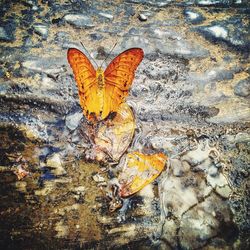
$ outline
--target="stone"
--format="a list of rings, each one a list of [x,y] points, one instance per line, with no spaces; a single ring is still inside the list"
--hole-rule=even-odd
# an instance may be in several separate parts
[[[0,27],[0,41],[9,42],[14,41],[14,39],[13,35],[9,34],[4,27]]]
[[[213,175],[208,174],[206,178],[208,183],[214,188],[217,187],[223,187],[227,185],[228,184],[227,180],[223,174],[221,173],[219,173],[219,174],[215,176]]]
[[[56,184],[55,182],[47,181],[42,189],[35,190],[35,195],[40,196],[48,196],[55,188]]]
[[[128,49],[129,48],[138,46],[139,43],[141,48],[144,50],[145,54],[156,54],[158,50],[159,52],[165,55],[169,55],[176,56],[182,58],[188,59],[195,58],[203,58],[209,56],[209,51],[196,44],[194,42],[190,43],[179,36],[175,36],[174,38],[168,38],[161,35],[162,39],[157,38],[153,38],[154,34],[151,33],[150,36],[152,37],[147,37],[145,34],[143,37],[139,36],[127,37],[123,40],[119,48],[117,48],[114,52]],[[159,34],[155,34],[157,36]],[[157,30],[154,31],[157,32]]]
[[[45,40],[47,39],[49,30],[47,25],[39,23],[38,24],[34,24],[33,26],[34,30],[35,33],[39,35]]]
[[[230,0],[197,0],[195,1],[197,5],[204,6],[228,6],[233,2]]]
[[[236,137],[235,135],[235,141],[233,142],[238,143],[249,143],[250,141],[250,137],[249,133],[243,132],[239,132],[241,133],[237,133]]]
[[[19,181],[15,183],[15,187],[16,187],[18,191],[23,193],[27,192],[27,182],[25,181]]]
[[[134,16],[135,15],[135,11],[132,5],[127,5],[127,4],[124,6],[125,10],[125,15],[129,17]]]
[[[105,182],[105,178],[103,177],[99,174],[95,174],[94,176],[93,174],[93,180],[96,182],[100,183],[101,182]]]
[[[209,157],[209,152],[210,154],[211,149],[208,145],[208,141],[204,141],[206,142],[202,142],[198,145],[197,149],[188,151],[187,153],[183,155],[181,159],[182,161],[186,161],[193,167],[199,165],[200,165],[206,161]],[[203,170],[207,169],[209,167],[210,161],[205,163],[207,164],[206,165],[201,167],[199,167]]]
[[[79,44],[71,42],[70,43],[71,39],[70,34],[66,32],[62,31],[61,31],[57,33],[56,33],[54,41],[56,41],[54,42],[63,48],[63,49],[67,49],[72,47],[76,47],[80,45]]]
[[[98,15],[107,19],[111,21],[112,21],[114,17],[112,17],[114,16],[108,13],[100,12],[99,11]]]
[[[121,30],[123,26],[124,28],[124,24],[120,23],[115,23],[117,24],[113,24],[112,26],[108,25],[110,26],[105,26],[102,28],[100,28],[96,31],[98,32],[110,34],[114,34],[116,35],[121,33]]]
[[[32,47],[33,46],[32,39],[28,36],[27,36],[23,38],[23,46],[26,47]]]
[[[183,177],[176,177],[170,174],[165,176],[164,177],[162,173],[162,179],[159,185],[159,191],[161,203],[162,212],[166,218],[167,217],[173,215],[178,218],[181,218],[183,214],[196,204],[210,193],[212,189],[211,187],[207,186],[204,179],[199,177],[199,175],[191,172],[187,172]]]
[[[78,194],[85,194],[86,190],[87,189],[83,186],[79,186],[74,188],[74,192],[76,192]]]
[[[185,9],[183,13],[184,13],[185,19],[186,17],[187,22],[189,22],[193,24],[198,24],[202,23],[205,19],[202,14],[194,10],[190,9]]]
[[[37,3],[37,1],[35,0],[24,0],[24,2],[23,0],[24,4],[30,7],[32,7],[36,5]]]
[[[95,26],[92,21],[90,17],[86,15],[80,14],[66,14],[63,19],[68,23],[78,28],[93,28]]]
[[[242,52],[249,52],[250,46],[249,38],[248,37],[249,25],[244,22],[243,18],[234,16],[223,20],[224,21],[212,21],[210,25],[204,26],[199,26],[192,29],[202,34],[206,38],[212,42],[217,42],[221,43],[221,42],[225,43],[229,46],[233,47],[233,48]]]
[[[215,165],[210,165],[210,166],[207,171],[207,174],[211,177],[217,177],[218,173],[218,171],[217,167],[213,166]]]
[[[145,4],[150,5],[156,7],[164,7],[170,4],[173,0],[164,0],[166,1],[162,0],[126,0],[126,2],[132,3]]]
[[[62,31],[61,31],[57,33],[56,32],[55,39],[55,40],[57,43],[61,43],[65,41],[65,40],[69,40],[70,38],[70,34],[66,32]]]
[[[59,176],[57,175],[62,175],[66,174],[65,168],[64,170],[61,159],[61,156],[57,153],[50,155],[46,158],[46,165],[51,168],[51,173],[54,173],[52,174]]]
[[[215,68],[211,68],[202,73],[192,73],[194,72],[189,73],[188,80],[190,82],[198,84],[201,87],[199,88],[203,88],[208,84],[213,84],[211,83],[216,82],[223,81],[233,79],[235,74],[241,71],[241,69],[236,67],[235,68],[227,69],[223,67],[217,67]]]
[[[241,97],[248,97],[250,94],[250,77],[247,78],[242,80],[241,80],[235,85],[234,90],[235,95],[237,95]]]
[[[166,79],[175,79],[179,76],[176,75],[178,74],[176,69],[174,68],[169,67],[171,63],[167,62],[165,63],[167,64],[159,65],[157,63],[150,65],[146,68],[145,67],[144,72],[148,78],[155,80]],[[158,85],[159,90],[155,89],[154,91],[162,91],[163,89],[164,88],[160,85]],[[184,67],[183,70],[185,70]],[[152,84],[151,87],[152,89]],[[168,61],[170,61],[169,59]]]
[[[220,124],[218,123],[228,123],[239,122],[239,121],[243,123],[243,122],[247,122],[249,121],[249,117],[250,109],[249,105],[248,105],[244,103],[240,103],[225,101],[220,104],[221,108],[220,107],[220,112],[215,116],[208,119],[207,120],[208,122]]]
[[[138,29],[134,27],[132,27],[128,32],[129,35],[131,36],[136,35],[140,35],[141,33],[140,29]]]
[[[66,115],[65,123],[67,127],[68,128],[72,131],[76,129],[78,127],[81,120],[83,116],[83,113],[81,112],[76,112],[78,113],[71,114],[67,116]]]
[[[35,4],[32,8],[33,11],[38,11],[39,10],[38,6],[35,6]]]
[[[161,238],[160,238],[163,242],[161,242],[161,246],[163,246],[164,242],[167,242],[167,244],[163,247],[160,249],[164,250],[177,249],[177,245],[176,234],[178,226],[176,221],[172,219],[168,219],[164,217],[163,217],[161,221],[162,223],[162,227]],[[169,243],[172,246],[170,247],[169,248]]]
[[[179,233],[181,248],[185,249],[189,248],[193,249],[202,248],[202,246],[206,245],[207,241],[210,240],[217,235],[222,235],[227,233],[225,232],[221,233],[221,228],[228,231],[229,227],[225,227],[225,225],[233,225],[233,222],[231,220],[231,213],[226,201],[222,200],[214,194],[212,194],[202,202],[184,214],[181,220]],[[238,237],[234,235],[235,239]]]
[[[185,170],[182,165],[182,162],[180,160],[176,159],[171,159],[169,160],[170,162],[170,169],[171,167],[173,171],[173,175],[177,177],[180,177],[184,175],[186,173],[184,172]]]
[[[195,210],[196,211],[192,210],[184,215],[182,220],[180,232],[182,248],[186,248],[188,246],[194,248],[201,247],[199,246],[205,245],[206,241],[210,238],[216,235],[218,230],[219,225],[217,221],[211,213],[207,214],[203,209],[201,210]],[[194,239],[200,239],[198,240],[192,240]],[[203,222],[204,218],[206,218],[205,221],[204,220]]]
[[[0,69],[0,78],[3,78],[5,75],[5,73],[3,69]],[[2,90],[3,86],[0,86],[0,92],[2,92]]]
[[[228,186],[230,185],[226,185],[221,187],[220,186],[216,186],[216,193],[217,193],[224,198],[229,198],[231,193],[232,193],[232,191],[230,187]]]
[[[147,16],[143,14],[139,14],[138,19],[139,17],[139,20],[143,22],[146,21],[147,21]]]
[[[97,41],[98,41],[102,39],[103,39],[103,35],[102,35],[98,33],[94,33],[90,34],[91,39]]]
[[[213,25],[215,26],[207,27],[206,31],[212,35],[210,36],[213,36],[217,38],[219,38],[226,39],[228,36],[228,30],[226,28],[219,25]]]
[[[52,75],[55,75],[64,72],[64,68],[59,66],[60,65],[59,61],[62,63],[63,60],[59,58],[50,58],[52,59],[48,61],[47,58],[37,57],[33,57],[31,58],[26,58],[21,64],[22,67],[30,71],[40,72]]]
[[[71,142],[77,144],[81,141],[81,139],[78,134],[73,134],[71,138]]]
[[[56,223],[54,227],[55,233],[56,231],[56,236],[54,237],[58,238],[62,238],[66,237],[69,233],[69,227],[64,224],[63,221],[60,221]]]
[[[18,21],[11,17],[5,17],[4,20],[5,21],[1,20],[0,25],[0,41],[5,42],[14,42],[16,39],[16,35],[17,23]],[[1,5],[0,8],[1,10]],[[1,16],[1,11],[0,14]]]

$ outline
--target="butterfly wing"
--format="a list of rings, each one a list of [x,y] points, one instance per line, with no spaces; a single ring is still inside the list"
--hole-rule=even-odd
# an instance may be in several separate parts
[[[116,111],[120,103],[124,102],[130,88],[135,75],[135,71],[142,60],[144,55],[143,50],[139,48],[132,48],[125,51],[120,54],[109,64],[104,73],[105,90],[104,94],[103,117],[106,117],[111,111]]]
[[[135,119],[132,111],[130,107],[126,103],[122,103],[117,110],[116,116],[112,119],[106,120],[98,127],[98,131],[96,136],[94,139],[95,144],[104,152],[108,155],[115,161],[119,161],[120,158],[129,146],[132,140],[134,134],[135,128]]]
[[[100,111],[100,99],[98,96],[98,88],[96,75],[96,71],[88,58],[79,50],[74,48],[68,49],[67,58],[70,65],[73,71],[75,79],[77,83],[80,101],[80,104],[87,119],[90,120],[94,119],[96,115],[98,115]]]
[[[153,154],[151,155],[147,155],[137,152],[132,152],[127,155],[126,162],[121,173],[119,174],[118,179],[121,185],[120,192],[121,197],[126,197],[131,195],[139,191],[158,177],[163,170],[167,159],[167,156],[162,153]]]

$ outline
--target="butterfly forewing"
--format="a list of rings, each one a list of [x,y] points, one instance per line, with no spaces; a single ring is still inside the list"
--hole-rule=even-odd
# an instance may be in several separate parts
[[[67,54],[68,61],[73,71],[78,87],[80,102],[80,104],[86,117],[90,120],[91,119],[91,115],[100,113],[100,100],[98,96],[98,88],[96,75],[96,71],[90,61],[82,52],[74,48],[68,49],[68,56]]]
[[[139,48],[134,48],[127,50],[117,56],[108,66],[104,73],[105,89],[105,95],[104,100],[105,100],[103,109],[103,113],[106,114],[112,111],[116,111],[118,106],[123,102],[127,96],[133,80],[134,79],[135,71],[142,60],[144,55],[143,50]]]

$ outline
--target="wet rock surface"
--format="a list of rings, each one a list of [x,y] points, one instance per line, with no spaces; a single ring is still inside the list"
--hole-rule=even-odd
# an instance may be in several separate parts
[[[238,82],[234,88],[234,93],[239,96],[246,97],[248,97],[250,94],[250,78],[246,78],[248,79],[241,80]]]
[[[248,38],[249,28],[249,24],[245,24],[243,19],[235,17],[233,18],[229,18],[222,21],[215,21],[213,22],[208,26],[197,27],[197,31],[203,34],[207,39],[219,42],[224,42],[237,50],[242,50],[246,52],[246,53],[249,52],[250,42]]]
[[[123,248],[130,249],[146,248],[155,249],[249,249],[249,142],[249,30],[248,1],[174,1],[132,0],[112,3],[105,1],[77,1],[1,1],[0,6],[1,19],[0,32],[0,191],[0,248],[8,249],[53,248]],[[132,197],[123,200],[122,208],[113,213],[109,212],[109,198],[105,191],[110,182],[116,182],[118,169],[114,166],[103,166],[86,160],[92,144],[86,133],[86,123],[79,104],[77,88],[67,61],[67,48],[75,47],[85,51],[79,43],[82,42],[99,66],[117,41],[116,46],[106,63],[123,50],[132,47],[142,47],[145,53],[145,58],[139,67],[127,100],[135,115],[137,130],[128,151],[163,152],[169,156],[169,162],[159,178]],[[26,171],[27,177],[18,180],[17,171]]]

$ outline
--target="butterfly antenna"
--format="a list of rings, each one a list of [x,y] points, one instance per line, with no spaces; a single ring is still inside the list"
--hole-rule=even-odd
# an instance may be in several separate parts
[[[107,60],[112,52],[116,46],[117,44],[117,40],[114,45],[105,59],[102,63],[100,67],[102,67],[103,63]]]
[[[88,55],[93,61],[98,68],[98,65],[94,59],[90,54],[86,48],[80,40],[80,43],[84,49],[87,53]]]

